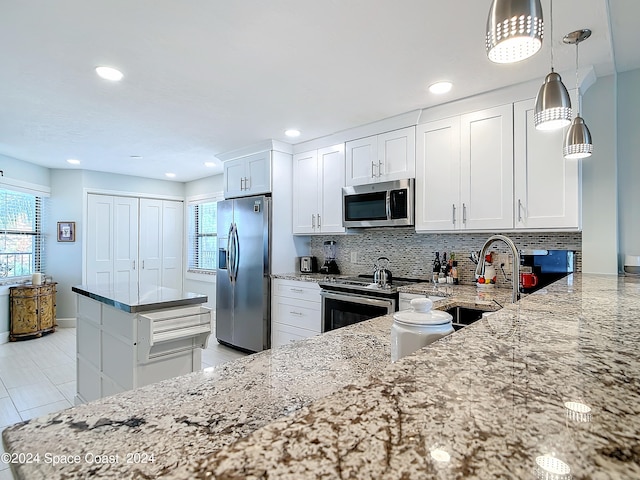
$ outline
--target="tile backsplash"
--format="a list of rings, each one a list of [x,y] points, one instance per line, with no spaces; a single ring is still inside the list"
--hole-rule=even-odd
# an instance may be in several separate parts
[[[412,227],[399,227],[355,230],[345,235],[311,236],[311,255],[318,257],[319,266],[324,262],[323,241],[334,239],[337,243],[337,262],[342,274],[353,275],[372,273],[376,259],[382,256],[390,258],[389,269],[395,277],[417,278],[430,279],[435,252],[447,252],[447,257],[454,251],[458,266],[460,284],[474,284],[475,265],[470,259],[470,253],[474,251],[478,252],[491,233],[417,234]],[[502,233],[513,240],[518,249],[563,249],[576,251],[576,271],[581,271],[582,234],[578,232],[542,232],[538,233],[508,232]],[[490,250],[500,253],[509,253],[507,247],[501,242],[497,242],[492,245]],[[498,272],[498,283],[504,283],[504,276]],[[498,271],[500,265],[494,265]],[[505,273],[510,276],[510,270]]]

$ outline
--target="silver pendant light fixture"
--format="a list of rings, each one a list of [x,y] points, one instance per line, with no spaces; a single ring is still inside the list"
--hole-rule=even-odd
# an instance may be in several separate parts
[[[550,18],[549,22],[550,28],[551,72],[547,75],[537,95],[534,113],[534,123],[537,130],[554,130],[565,127],[571,123],[572,114],[570,96],[565,86],[562,82],[561,76],[554,71],[553,50],[553,0],[550,0]]]
[[[543,35],[543,15],[540,0],[493,0],[487,21],[486,48],[488,58],[495,63],[513,63],[526,59],[538,52],[541,48]]]
[[[564,43],[576,45],[576,89],[578,97],[578,105],[577,114],[567,132],[564,143],[563,154],[565,159],[579,159],[591,156],[593,149],[593,145],[590,132],[586,124],[580,115],[581,105],[578,77],[578,47],[580,43],[590,37],[592,31],[588,29],[583,29],[567,34],[563,39]]]

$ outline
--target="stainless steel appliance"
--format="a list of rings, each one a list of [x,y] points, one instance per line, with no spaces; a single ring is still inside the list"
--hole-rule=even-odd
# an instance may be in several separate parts
[[[271,198],[264,196],[255,196],[222,201],[217,204],[218,250],[218,264],[216,284],[216,337],[220,343],[245,351],[255,352],[270,348],[270,264]]]
[[[385,287],[375,284],[371,275],[362,275],[357,277],[339,278],[328,279],[320,282],[322,303],[321,311],[323,332],[332,330],[384,315],[391,314],[396,311],[399,298],[398,287],[412,283],[426,281],[418,279],[407,279],[401,278],[393,280],[393,285],[389,284]]]
[[[316,257],[310,256],[301,256],[299,266],[300,273],[313,273],[317,272],[317,261]]]
[[[562,278],[575,271],[575,252],[570,250],[553,250],[540,249],[536,250],[520,250],[521,271],[534,275],[536,279],[535,285],[528,284],[525,287],[520,281],[520,291],[524,293],[531,293],[544,287]]]
[[[343,187],[343,226],[349,227],[414,226],[414,179],[407,179],[398,181],[384,182],[348,187]]]

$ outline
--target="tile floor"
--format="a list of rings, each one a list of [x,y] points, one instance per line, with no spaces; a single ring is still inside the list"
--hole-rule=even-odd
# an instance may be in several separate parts
[[[71,407],[74,401],[76,378],[75,358],[76,344],[76,328],[59,328],[56,332],[36,339],[11,342],[0,345],[0,431],[11,424]],[[208,348],[202,351],[202,368],[218,365],[241,357],[245,354],[219,344],[213,335],[209,339]],[[7,464],[0,462],[0,480],[9,480],[13,478]],[[5,452],[0,440],[0,454]]]

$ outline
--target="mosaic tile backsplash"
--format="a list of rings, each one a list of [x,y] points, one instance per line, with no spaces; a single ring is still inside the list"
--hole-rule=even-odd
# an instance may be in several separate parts
[[[395,277],[431,279],[435,252],[447,252],[447,259],[453,251],[458,263],[459,281],[463,284],[474,284],[475,265],[470,258],[471,251],[478,252],[492,233],[470,233],[418,234],[410,227],[353,230],[348,235],[318,236],[311,237],[311,254],[318,258],[319,266],[324,262],[323,241],[334,239],[337,243],[337,262],[342,274],[353,275],[372,273],[376,259],[382,256],[390,258],[389,269]],[[582,233],[578,232],[546,232],[536,233],[494,232],[503,234],[512,239],[518,249],[563,249],[576,251],[576,271],[581,272]],[[510,250],[501,242],[495,242],[489,251],[507,254]],[[504,286],[505,280],[497,265],[493,264],[498,272],[498,286]],[[510,269],[505,269],[507,276],[510,276]]]

